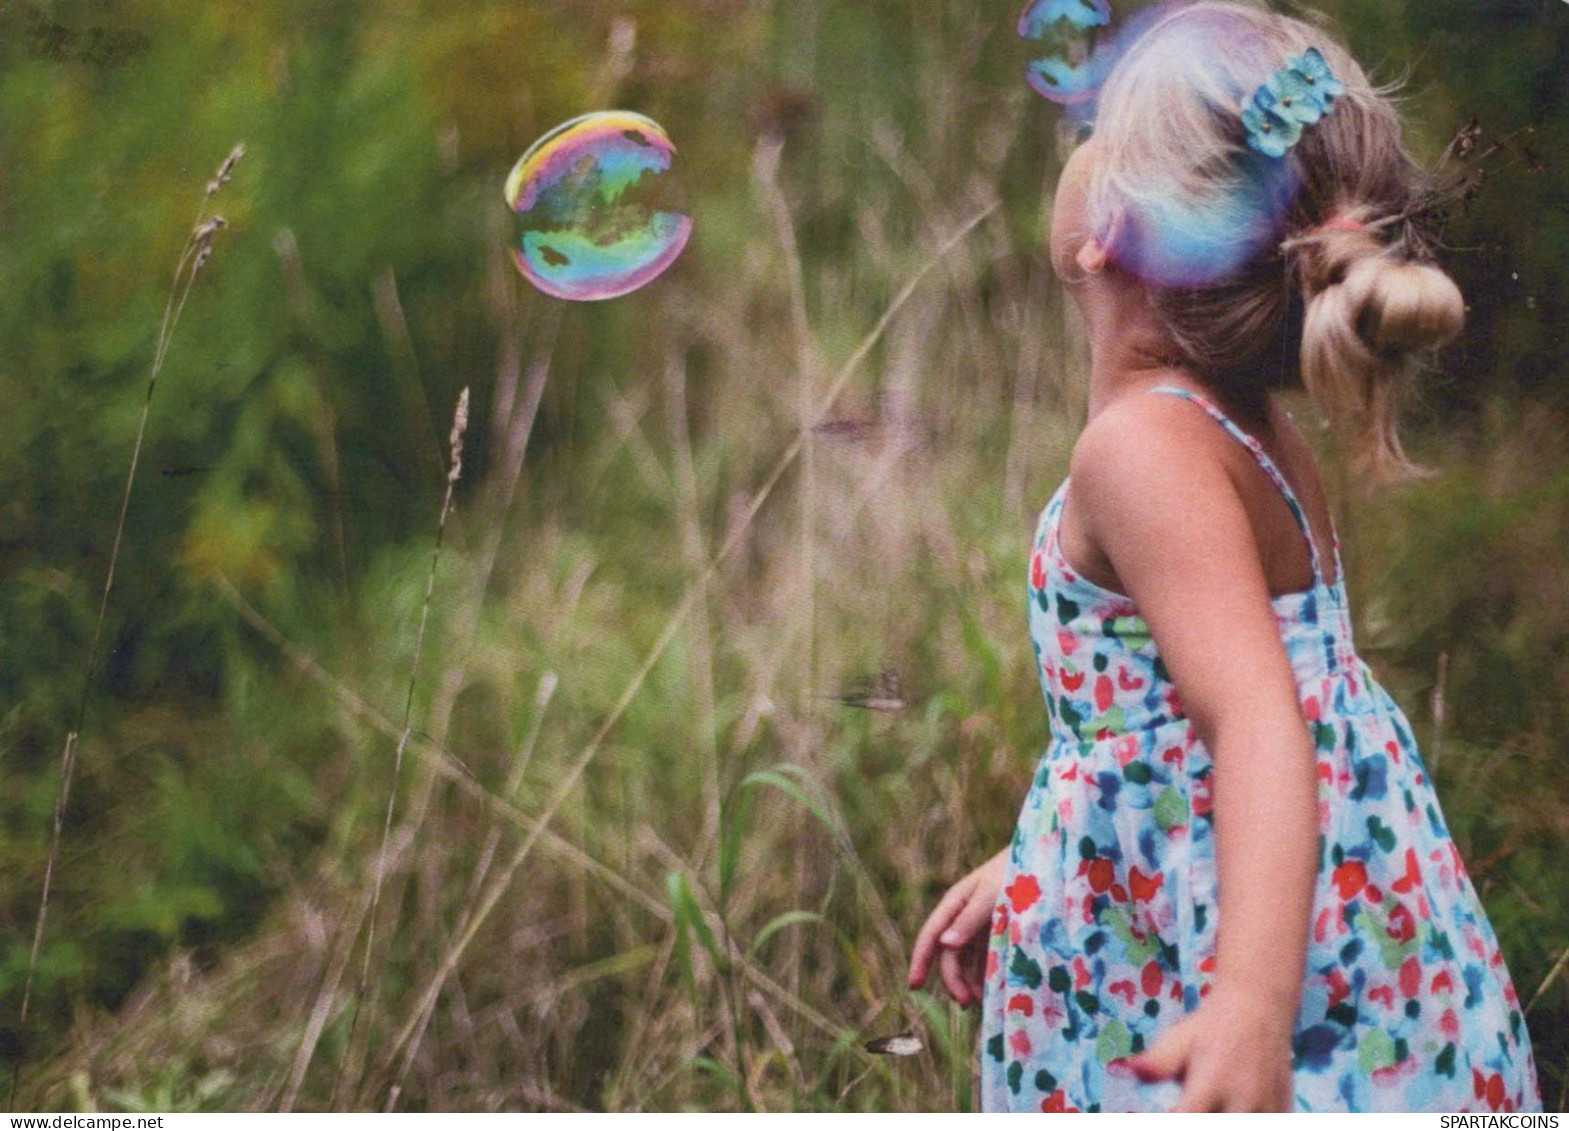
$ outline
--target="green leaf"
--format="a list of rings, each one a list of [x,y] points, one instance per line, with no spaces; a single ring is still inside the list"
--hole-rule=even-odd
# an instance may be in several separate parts
[[[678,923],[683,923],[695,933],[700,944],[718,968],[723,968],[724,964],[718,943],[700,907],[693,896],[684,874],[672,872],[666,881],[672,910]]]
[[[726,807],[730,811],[721,813],[722,832],[718,862],[721,902],[726,904],[740,861],[740,854],[746,828],[742,806],[739,802],[735,805]]]
[[[676,931],[674,954],[689,987],[695,992],[696,982],[691,957],[688,919],[681,909],[686,897],[684,876],[673,872],[667,878],[667,895],[673,914],[673,925]]]
[[[781,763],[773,769],[751,773],[741,783],[742,789],[760,785],[767,785],[780,790],[807,809],[831,832],[837,834],[838,826],[825,802],[811,795],[801,782],[795,781],[791,777],[800,777],[810,780],[805,770],[800,767]]]
[[[1176,788],[1167,788],[1158,795],[1154,807],[1154,817],[1163,831],[1169,831],[1173,828],[1187,823],[1189,816],[1189,808],[1186,800]]]
[[[711,1075],[724,1083],[727,1088],[734,1090],[739,1090],[740,1082],[733,1070],[721,1062],[706,1055],[697,1055],[689,1062],[694,1069]]]
[[[748,949],[749,957],[757,954],[770,938],[781,930],[794,925],[808,923],[825,923],[824,917],[819,913],[802,910],[793,910],[777,916],[766,924],[757,933]]]

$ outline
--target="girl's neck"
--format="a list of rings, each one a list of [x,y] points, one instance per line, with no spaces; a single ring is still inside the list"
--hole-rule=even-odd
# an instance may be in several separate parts
[[[1175,385],[1202,393],[1204,386],[1180,359],[1180,354],[1156,316],[1142,284],[1113,266],[1081,282],[1073,292],[1086,323],[1091,357],[1088,411],[1090,419],[1123,396],[1138,393],[1162,384]]]

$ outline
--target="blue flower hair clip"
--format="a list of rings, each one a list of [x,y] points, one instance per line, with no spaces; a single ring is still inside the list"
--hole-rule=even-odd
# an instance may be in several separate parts
[[[1337,99],[1345,93],[1345,87],[1332,73],[1322,53],[1311,46],[1301,55],[1288,58],[1286,67],[1274,72],[1242,108],[1241,115],[1249,146],[1267,157],[1280,159],[1300,141],[1304,128],[1314,124],[1333,111]]]

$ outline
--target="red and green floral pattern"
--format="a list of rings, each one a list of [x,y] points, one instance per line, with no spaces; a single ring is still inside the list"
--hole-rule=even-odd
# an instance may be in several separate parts
[[[1212,980],[1218,919],[1209,754],[1195,735],[1143,620],[1130,600],[1074,574],[1056,539],[1064,492],[1060,488],[1042,514],[1030,561],[1029,619],[1052,735],[1016,828],[1003,895],[993,917],[982,1040],[982,1101],[987,1110],[1161,1110],[1176,1101],[1175,1085],[1141,1085],[1116,1062],[1150,1045],[1161,1031],[1201,1002]],[[1541,1106],[1524,1018],[1492,931],[1445,825],[1407,721],[1354,652],[1336,547],[1336,582],[1326,583],[1315,551],[1313,588],[1273,599],[1282,640],[1296,673],[1304,718],[1318,749],[1320,857],[1306,980],[1294,1038],[1295,1101],[1299,1111],[1535,1111]],[[1284,495],[1305,534],[1309,529],[1299,503],[1260,446],[1208,402],[1181,389],[1163,389],[1199,404],[1250,450]]]

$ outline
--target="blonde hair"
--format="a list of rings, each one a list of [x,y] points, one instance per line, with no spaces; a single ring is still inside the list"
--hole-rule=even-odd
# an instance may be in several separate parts
[[[1358,468],[1377,481],[1419,473],[1402,451],[1395,422],[1398,394],[1417,359],[1460,333],[1465,305],[1456,284],[1437,266],[1409,217],[1425,186],[1420,171],[1402,144],[1399,119],[1386,94],[1375,88],[1353,58],[1321,29],[1237,0],[1203,0],[1157,13],[1114,67],[1101,93],[1095,132],[1100,153],[1089,189],[1091,224],[1114,258],[1145,279],[1158,315],[1184,360],[1216,389],[1258,411],[1273,389],[1303,385],[1348,440]],[[1317,47],[1346,89],[1330,114],[1308,128],[1282,160],[1263,157],[1249,149],[1239,110],[1271,74],[1310,47]]]

